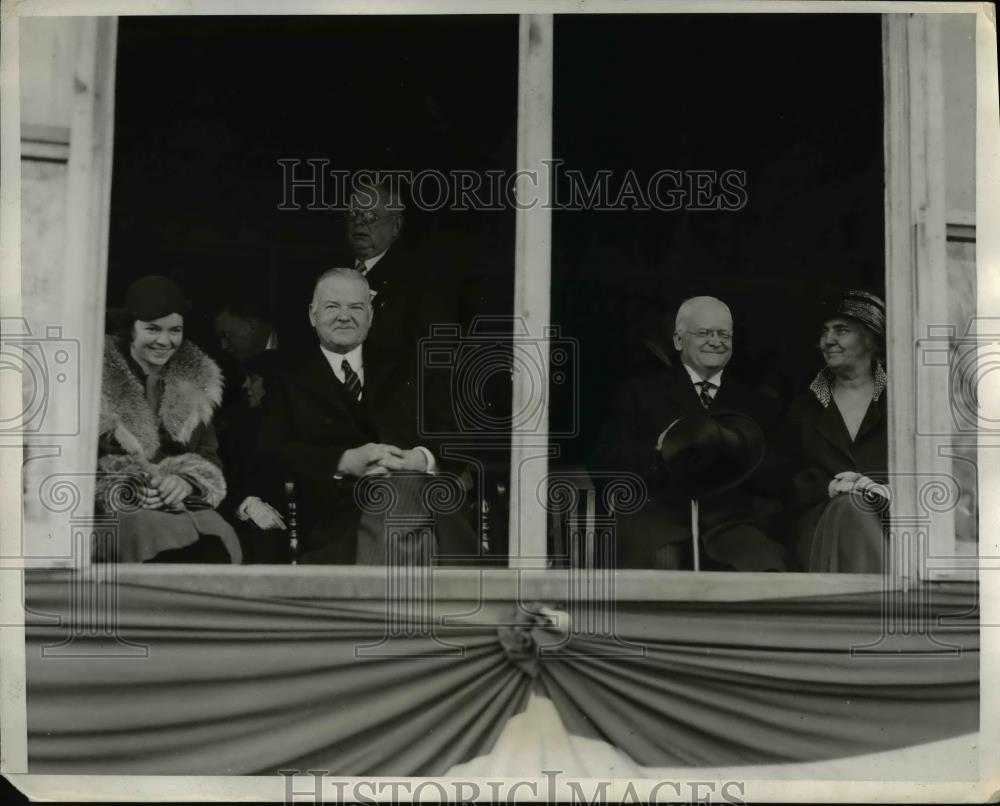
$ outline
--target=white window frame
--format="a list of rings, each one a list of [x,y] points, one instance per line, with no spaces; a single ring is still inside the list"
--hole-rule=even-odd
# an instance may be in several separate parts
[[[886,229],[886,270],[889,362],[892,367],[916,367],[915,335],[926,323],[942,322],[939,287],[945,280],[945,213],[942,199],[934,191],[943,183],[939,78],[934,67],[940,43],[931,14],[887,14],[882,17],[885,103]],[[70,147],[71,199],[89,212],[70,225],[66,277],[80,283],[77,300],[90,298],[89,325],[80,326],[89,344],[82,401],[81,456],[92,467],[96,442],[104,295],[91,290],[106,288],[109,221],[116,18],[108,17],[87,20],[78,70],[97,90],[76,101]],[[929,540],[934,554],[954,553],[954,529],[948,530],[948,512],[923,515],[917,475],[907,482],[896,479],[892,530],[893,566],[888,580],[879,575],[761,574],[700,574],[659,571],[616,571],[619,595],[626,598],[697,599],[787,595],[907,586],[921,577],[920,553],[912,550],[914,539]],[[565,586],[566,570],[546,570],[548,398],[542,402],[545,430],[512,436],[509,530],[510,569],[524,573],[489,571],[494,591],[552,593]],[[548,197],[546,161],[552,157],[553,14],[521,14],[519,20],[517,151],[518,197],[523,201]],[[551,209],[539,204],[516,210],[514,313],[540,343],[547,378],[552,234]],[[328,592],[337,580],[358,579],[350,588],[358,594],[367,575],[357,569],[185,567],[183,572],[156,566],[118,567],[118,577],[203,580],[241,578],[251,585],[288,596],[287,578],[303,579],[307,590]],[[890,374],[890,468],[940,468],[936,445],[917,438],[912,427],[916,417],[914,384],[904,371]],[[512,396],[514,412],[527,403],[533,387],[515,374]],[[481,571],[440,570],[463,590],[462,574],[479,580]],[[932,410],[948,411],[947,392],[933,391]],[[82,502],[76,514],[92,517],[92,497]],[[77,550],[76,568],[89,565],[89,552]],[[980,86],[980,126],[985,114]],[[382,595],[373,580],[373,595]]]

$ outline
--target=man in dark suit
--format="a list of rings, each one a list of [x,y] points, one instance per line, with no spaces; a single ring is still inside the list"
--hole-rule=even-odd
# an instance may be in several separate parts
[[[415,359],[418,354],[420,338],[427,338],[433,325],[466,325],[461,302],[465,280],[452,254],[434,262],[401,239],[405,217],[405,206],[397,189],[389,183],[373,184],[357,181],[351,197],[346,222],[346,238],[354,257],[354,266],[367,280],[371,290],[373,309],[379,325],[371,333],[371,343],[392,350],[402,350]]]
[[[447,430],[427,419],[448,417],[448,402],[438,403],[430,392],[419,402],[415,363],[398,352],[387,352],[366,342],[374,318],[369,287],[363,276],[353,269],[330,269],[317,280],[308,316],[321,344],[294,370],[287,373],[266,401],[261,450],[294,481],[300,532],[302,562],[349,564],[355,562],[373,564],[386,563],[385,517],[363,512],[355,499],[355,486],[366,476],[389,476],[398,500],[389,517],[430,524],[435,518],[420,501],[427,481],[440,472],[438,482],[451,484],[447,498],[463,494],[452,474],[443,473],[447,463],[434,451],[441,448],[420,437],[420,417],[424,417],[430,434]],[[478,548],[471,528],[458,513],[436,516],[438,553],[449,556],[474,554]]]
[[[724,370],[732,354],[733,320],[727,305],[712,297],[695,297],[684,302],[677,313],[673,342],[679,354],[679,366],[626,380],[595,450],[593,468],[609,473],[628,471],[638,474],[647,484],[648,500],[638,512],[618,515],[616,534],[620,567],[679,568],[688,566],[692,531],[690,498],[671,486],[659,451],[668,428],[676,419],[710,411],[734,411],[753,417],[767,436],[776,428],[777,414],[768,400]],[[749,479],[735,489],[700,501],[700,528],[707,569],[785,570],[784,549],[766,534],[758,492],[780,491],[780,470],[763,464]]]

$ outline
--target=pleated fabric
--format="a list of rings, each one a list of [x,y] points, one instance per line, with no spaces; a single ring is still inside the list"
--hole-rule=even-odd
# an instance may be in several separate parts
[[[975,586],[945,585],[927,588],[919,621],[893,622],[887,598],[871,594],[728,603],[619,603],[612,634],[583,633],[570,622],[557,631],[535,603],[447,602],[443,608],[389,609],[383,601],[259,599],[117,583],[111,601],[83,595],[67,574],[28,572],[26,583],[28,757],[30,773],[243,775],[314,769],[345,776],[434,776],[490,752],[508,719],[523,711],[532,692],[550,699],[569,733],[609,742],[642,766],[709,766],[812,761],[871,753],[967,734],[978,730],[978,629]],[[97,607],[114,609],[113,635],[97,617]]]

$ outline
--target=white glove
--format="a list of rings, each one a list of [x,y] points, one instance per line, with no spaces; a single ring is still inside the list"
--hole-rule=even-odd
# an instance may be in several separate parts
[[[886,485],[877,483],[862,474],[852,471],[844,471],[837,474],[828,486],[828,495],[832,498],[839,494],[852,493],[875,495],[879,496],[887,501],[891,501],[891,489]]]
[[[250,496],[243,501],[238,510],[238,516],[242,521],[250,520],[259,528],[263,530],[275,529],[286,530],[286,526],[281,516],[273,507],[254,496]]]

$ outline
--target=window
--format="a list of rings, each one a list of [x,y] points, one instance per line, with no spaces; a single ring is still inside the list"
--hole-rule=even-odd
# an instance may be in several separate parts
[[[910,366],[942,337],[944,364],[962,363],[975,274],[969,238],[975,233],[968,164],[956,160],[968,139],[970,42],[964,16],[880,18],[872,16],[570,16],[525,15],[514,17],[420,18],[428,34],[470,49],[491,49],[490,92],[440,63],[403,64],[400,50],[389,48],[392,76],[427,86],[396,98],[408,122],[396,154],[383,108],[373,104],[355,125],[352,108],[364,103],[369,72],[329,64],[328,48],[312,46],[315,103],[292,104],[274,82],[234,91],[242,117],[225,119],[219,86],[243,87],[224,72],[215,84],[194,66],[217,44],[243,54],[224,70],[255,67],[245,48],[278,41],[243,19],[130,18],[119,23],[120,60],[112,77],[115,24],[90,20],[66,34],[87,41],[88,68],[117,93],[114,188],[109,208],[110,106],[93,98],[75,100],[90,116],[69,133],[68,159],[97,145],[101,156],[88,177],[52,179],[74,199],[66,226],[71,264],[60,268],[31,250],[43,236],[25,227],[25,306],[76,311],[95,277],[113,298],[139,270],[173,273],[212,303],[226,285],[245,282],[292,312],[309,268],[335,259],[325,211],[303,215],[295,238],[279,237],[285,211],[260,207],[260,218],[243,220],[223,192],[229,177],[241,176],[240,195],[271,194],[288,141],[274,138],[284,129],[304,133],[286,151],[292,158],[326,154],[343,145],[368,160],[388,153],[402,167],[533,169],[556,157],[565,163],[518,180],[522,195],[565,192],[571,169],[592,180],[606,160],[618,201],[633,158],[639,183],[660,168],[747,169],[746,184],[736,175],[720,203],[735,204],[743,187],[747,202],[740,216],[717,209],[664,217],[659,211],[574,211],[542,207],[476,215],[427,215],[422,232],[430,248],[463,231],[488,312],[513,312],[542,350],[539,366],[554,387],[532,421],[513,435],[508,485],[511,566],[545,568],[549,556],[548,466],[584,467],[613,388],[634,358],[659,359],[640,345],[660,315],[707,281],[738,302],[734,370],[769,379],[784,396],[800,388],[809,369],[802,333],[810,318],[793,300],[825,291],[826,271],[872,285],[884,266],[890,328],[889,365]],[[944,472],[958,484],[957,504],[917,525],[931,536],[934,556],[948,558],[975,545],[974,440],[935,418],[954,409],[946,397],[926,406],[927,426],[943,440],[921,442],[921,404],[943,390],[893,369],[892,466],[909,479],[917,468]],[[718,96],[706,97],[708,83],[656,81],[657,71],[682,74],[683,54],[714,33],[749,26],[802,28],[759,61],[759,75],[770,91],[717,81]],[[58,467],[85,475],[93,463],[92,448],[64,450],[70,423],[47,439],[27,439],[27,553],[50,562],[72,562],[70,512],[37,505]],[[151,33],[157,25],[175,39],[216,28],[193,48],[185,81],[188,109],[167,118],[148,108],[129,120],[126,99],[157,98],[178,77],[171,71],[143,73],[135,65],[166,42]],[[80,444],[94,445],[100,323],[85,323],[75,314],[80,356]],[[399,18],[270,19],[292,42],[332,36],[390,35]],[[595,47],[658,36],[675,44],[667,53],[638,47],[628,69],[605,80],[618,63],[584,59]],[[846,78],[838,54],[823,58],[807,31],[832,24],[861,38]],[[567,400],[552,368],[566,357],[579,363],[580,405]],[[895,500],[900,517],[920,518],[920,488],[902,480]],[[537,389],[515,371],[509,407],[516,413],[537,403]],[[38,19],[22,24],[22,35],[57,47],[57,22]],[[601,324],[609,315],[623,327],[624,362],[601,339]],[[966,294],[943,284],[948,260],[964,270]],[[797,72],[823,82],[824,92],[800,97]],[[810,155],[790,156],[786,146],[808,128]],[[25,107],[23,142],[32,141],[30,125],[56,125]],[[905,71],[928,76],[926,97],[902,82]],[[884,223],[874,211],[883,167],[887,191]],[[803,71],[789,49],[815,60],[818,72]],[[887,112],[883,121],[877,72],[880,51]],[[209,321],[203,317],[189,331],[209,342]],[[763,315],[782,299],[790,321]],[[736,58],[736,34],[715,56]],[[775,343],[792,358],[775,362],[768,346]],[[248,131],[263,129],[253,148],[242,147]],[[483,38],[453,36],[456,27],[479,31]],[[47,279],[60,272],[68,282],[57,291]],[[199,165],[198,178],[170,166]],[[835,218],[816,214],[815,203],[836,211]],[[84,516],[89,496],[85,481],[79,488]],[[557,356],[558,338],[576,346]],[[110,256],[98,234],[111,231]],[[154,143],[163,159],[144,158]],[[960,127],[941,131],[943,118]],[[931,191],[945,184],[945,200]]]

